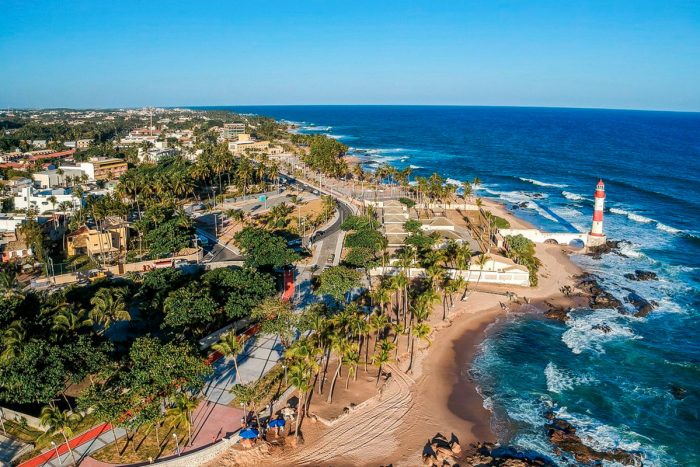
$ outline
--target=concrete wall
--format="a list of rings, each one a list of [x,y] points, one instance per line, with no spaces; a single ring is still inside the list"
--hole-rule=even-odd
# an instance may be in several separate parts
[[[448,273],[453,277],[460,274],[464,279],[473,284],[477,282],[484,283],[519,286],[526,287],[530,287],[529,273],[527,269],[513,268],[506,270],[483,270],[473,268],[468,270],[462,270],[448,269]],[[370,276],[376,276],[397,275],[403,268],[388,266],[386,267],[377,267],[370,270]],[[421,268],[410,268],[407,274],[411,277],[425,277],[425,269]]]
[[[588,243],[588,234],[584,233],[561,233],[545,232],[538,229],[500,229],[499,233],[504,236],[513,235],[511,236],[522,235],[526,238],[536,243],[543,243],[548,240],[554,240],[560,244],[567,245],[574,240],[581,240],[586,246]]]
[[[43,426],[38,418],[27,414],[2,407],[0,405],[0,417],[7,420],[20,422],[22,419],[26,419],[27,425],[38,430],[42,431],[46,431],[46,428]]]
[[[144,267],[151,267],[156,260],[149,260],[147,261],[123,264],[123,273],[132,272],[144,272]],[[53,283],[57,285],[70,284],[78,281],[77,273],[67,273],[69,274],[56,275],[53,279]],[[196,261],[199,257],[200,253],[198,252],[190,255],[178,256],[171,258],[174,260],[179,260]],[[103,269],[110,272],[115,275],[121,275],[118,264],[114,266],[108,266]]]

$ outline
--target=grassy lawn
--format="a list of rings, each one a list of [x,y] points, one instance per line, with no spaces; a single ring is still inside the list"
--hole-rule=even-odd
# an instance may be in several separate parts
[[[154,460],[161,456],[167,456],[176,451],[176,444],[172,433],[177,433],[181,450],[189,440],[187,427],[183,424],[175,426],[167,418],[158,431],[159,443],[156,437],[156,431],[152,425],[140,427],[127,443],[126,437],[119,439],[117,443],[113,443],[92,454],[93,458],[106,463],[133,463],[143,461],[149,461],[149,458]]]
[[[28,426],[24,426],[18,423],[11,421],[4,421],[5,427],[9,436],[11,436],[24,442],[34,444],[35,448],[32,452],[25,454],[20,460],[26,460],[37,455],[51,447],[52,441],[59,445],[65,442],[63,437],[60,433],[52,436],[43,435],[45,433]],[[72,427],[74,437],[101,423],[89,414]]]
[[[11,437],[26,443],[34,444],[37,438],[44,433],[29,426],[24,426],[19,423],[13,421],[3,420],[4,426],[8,437]]]
[[[268,373],[259,380],[255,382],[255,394],[259,397],[254,404],[259,411],[269,406],[270,402],[276,397],[278,397],[287,389],[288,385],[285,385],[284,376],[284,370],[281,363],[277,363]],[[234,399],[229,405],[236,408],[240,408],[240,403]]]

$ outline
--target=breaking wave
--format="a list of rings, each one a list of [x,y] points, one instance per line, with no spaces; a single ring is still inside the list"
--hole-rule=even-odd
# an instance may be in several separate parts
[[[568,186],[569,185],[563,184],[551,183],[539,181],[539,180],[521,177],[518,178],[521,180],[538,186],[547,187],[554,187],[563,188]]]
[[[581,201],[586,199],[582,196],[578,194],[566,191],[562,191],[561,193],[565,198],[570,200],[573,201]]]
[[[594,381],[594,379],[589,376],[573,376],[568,371],[558,368],[554,363],[549,362],[545,368],[544,372],[546,380],[547,388],[549,392],[560,393],[567,390],[571,390],[576,386]]]

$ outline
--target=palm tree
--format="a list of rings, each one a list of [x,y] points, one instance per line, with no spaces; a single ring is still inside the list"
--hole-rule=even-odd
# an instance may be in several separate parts
[[[16,288],[18,284],[17,275],[13,274],[8,271],[2,271],[0,274],[0,290],[4,291],[7,295],[8,294],[12,293]]]
[[[188,441],[191,446],[193,441],[191,428],[192,424],[192,413],[196,408],[198,404],[197,399],[184,393],[179,393],[175,399],[173,407],[167,410],[166,414],[171,417],[176,424],[185,423],[188,429]]]
[[[357,374],[357,368],[359,364],[360,358],[359,347],[352,345],[346,351],[344,355],[344,359],[348,366],[348,372],[345,387],[346,391],[348,389],[349,381],[352,375],[354,380],[356,380]]]
[[[243,349],[245,338],[239,340],[234,331],[221,335],[219,342],[213,345],[212,349],[220,353],[225,357],[232,357],[238,381],[243,384],[242,378],[239,371],[237,363],[237,358]]]
[[[4,349],[0,357],[0,361],[6,362],[16,357],[20,352],[26,340],[27,336],[26,331],[21,321],[15,320],[4,331],[0,340]]]
[[[351,350],[351,347],[358,348],[354,343],[352,346],[344,334],[337,334],[333,340],[332,349],[338,355],[338,363],[331,385],[327,399],[327,403],[332,403],[332,397],[336,381],[340,373],[347,352]]]
[[[476,287],[478,287],[479,283],[480,282],[483,275],[485,266],[488,261],[491,258],[486,254],[482,253],[479,257],[477,261],[477,265],[479,266],[480,270],[479,276],[477,280]]]
[[[426,341],[429,346],[431,342],[429,338],[431,332],[431,328],[426,322],[420,322],[413,326],[412,331],[412,335],[413,335],[411,343],[410,356],[409,365],[406,371],[409,372],[411,371],[413,359],[415,343],[416,338]]]
[[[93,326],[93,320],[89,318],[88,313],[83,309],[78,310],[77,312],[73,311],[70,307],[66,306],[67,307],[61,307],[58,312],[54,316],[52,330],[62,334],[71,334],[83,327]]]
[[[295,433],[295,438],[298,438],[302,418],[305,412],[305,401],[309,400],[306,393],[312,389],[311,381],[311,377],[314,371],[313,366],[306,362],[300,362],[291,367],[289,373],[289,378],[291,385],[295,387],[299,394],[299,401],[297,409],[297,413]]]
[[[63,436],[66,445],[71,455],[74,464],[77,465],[77,461],[68,441],[68,437],[73,437],[72,425],[83,418],[79,413],[72,413],[67,410],[61,411],[58,407],[52,406],[44,406],[41,411],[40,420],[43,425],[47,427],[45,435],[50,436],[59,433]]]
[[[381,374],[383,365],[391,361],[391,352],[394,348],[394,344],[386,339],[383,339],[380,343],[379,349],[375,352],[372,358],[372,363],[378,367],[378,372],[376,381],[375,385],[377,385],[379,381]]]
[[[114,321],[121,320],[131,320],[130,315],[125,306],[122,293],[115,293],[112,289],[106,288],[102,288],[91,298],[90,303],[94,306],[90,312],[90,318],[98,325],[102,327],[100,334],[103,334],[111,325]]]

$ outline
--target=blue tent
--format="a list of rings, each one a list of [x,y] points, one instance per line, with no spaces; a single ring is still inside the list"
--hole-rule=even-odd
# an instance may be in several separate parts
[[[284,427],[286,423],[284,419],[274,419],[269,422],[268,426],[272,428]]]
[[[239,436],[243,439],[253,439],[258,437],[259,433],[260,432],[256,429],[250,428],[246,428],[239,433]]]

